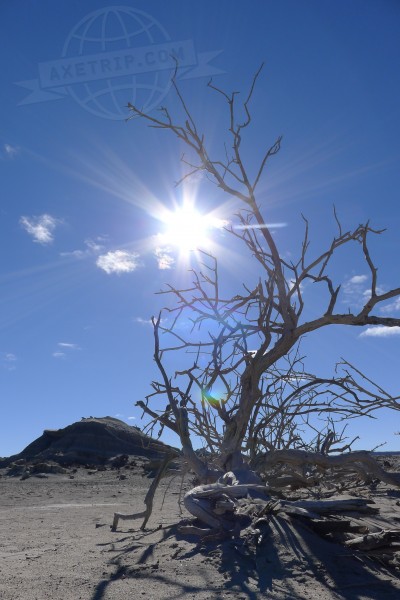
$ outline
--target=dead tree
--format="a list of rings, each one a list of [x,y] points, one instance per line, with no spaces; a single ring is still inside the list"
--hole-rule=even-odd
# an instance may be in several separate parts
[[[172,84],[176,97],[176,116],[163,106],[157,116],[144,113],[139,107],[128,104],[132,117],[141,117],[151,126],[172,133],[189,152],[181,158],[189,171],[177,184],[201,173],[228,195],[240,201],[242,207],[235,216],[236,224],[225,227],[259,264],[260,277],[252,287],[246,287],[234,297],[225,297],[219,277],[217,258],[204,252],[202,265],[191,272],[191,282],[184,290],[169,286],[162,293],[172,295],[167,322],[153,317],[155,350],[153,356],[162,378],[153,382],[153,391],[145,400],[137,403],[149,419],[149,430],[168,428],[180,437],[184,456],[202,484],[211,483],[228,471],[242,472],[246,465],[265,473],[264,456],[277,456],[275,452],[308,451],[308,461],[312,461],[310,450],[316,451],[316,466],[329,462],[327,456],[331,450],[343,451],[351,449],[352,441],[344,441],[343,433],[334,429],[337,421],[361,416],[372,417],[375,411],[383,407],[400,409],[399,397],[392,397],[344,359],[338,364],[336,374],[330,378],[321,378],[305,370],[299,346],[302,337],[329,326],[345,325],[359,328],[374,325],[399,327],[400,319],[377,314],[378,305],[400,296],[400,286],[382,293],[378,283],[378,272],[369,249],[369,237],[382,234],[367,222],[351,230],[344,230],[334,209],[337,234],[320,254],[312,257],[309,246],[309,223],[304,217],[304,237],[296,260],[287,260],[279,248],[267,220],[268,206],[262,206],[256,192],[268,163],[281,147],[281,135],[261,154],[258,166],[248,165],[242,151],[242,139],[253,119],[250,104],[262,68],[254,76],[244,103],[238,104],[238,92],[227,93],[209,81],[208,87],[226,104],[228,119],[225,157],[214,158],[205,134],[199,128],[174,78]],[[350,250],[351,245],[361,252],[369,272],[369,293],[360,310],[343,313],[338,308],[341,285],[330,276],[330,266],[339,249]],[[312,291],[325,299],[325,306],[318,315],[306,316],[303,286],[312,281]],[[165,355],[174,352],[180,365],[173,376],[166,371]],[[186,336],[178,326],[182,318],[192,320],[192,332]],[[193,449],[193,438],[201,438],[205,451],[202,456]],[[358,461],[368,472],[371,463],[359,455]],[[237,117],[239,108],[244,118]]]

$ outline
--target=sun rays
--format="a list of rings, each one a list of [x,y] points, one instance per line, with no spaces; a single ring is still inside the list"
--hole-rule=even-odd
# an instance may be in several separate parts
[[[176,205],[173,210],[165,209],[160,216],[163,231],[159,234],[159,241],[167,246],[171,248],[175,248],[180,258],[187,259],[192,252],[195,253],[202,250],[211,252],[216,247],[216,234],[223,229],[227,222],[212,213],[203,213],[191,197],[185,197],[180,205]]]
[[[97,147],[96,161],[85,155],[75,155],[70,164],[47,164],[51,168],[63,171],[83,182],[99,194],[97,200],[102,207],[107,203],[121,202],[120,214],[124,213],[121,229],[123,236],[120,240],[110,236],[104,250],[109,252],[128,251],[140,255],[142,267],[150,267],[152,262],[160,270],[176,270],[180,278],[202,260],[202,251],[213,255],[234,276],[240,264],[245,269],[244,256],[235,252],[225,228],[241,229],[234,216],[241,208],[235,197],[225,198],[218,190],[210,197],[201,177],[186,180],[178,187],[171,187],[171,179],[176,173],[165,173],[165,165],[154,165],[154,186],[145,183],[140,174],[140,169],[135,169],[121,156],[99,143]],[[106,229],[99,219],[99,230],[102,235]],[[129,221],[131,221],[131,236],[129,239]],[[118,224],[114,222],[112,227],[117,228]]]

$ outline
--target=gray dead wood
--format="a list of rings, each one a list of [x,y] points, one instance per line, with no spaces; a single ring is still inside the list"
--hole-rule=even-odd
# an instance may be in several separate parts
[[[259,477],[249,469],[243,468],[225,473],[216,483],[200,485],[187,492],[184,498],[184,505],[189,512],[212,529],[231,529],[234,525],[231,520],[227,520],[224,515],[232,515],[236,508],[236,503],[238,499],[245,498],[251,489],[267,499],[267,488],[262,483]]]
[[[179,435],[184,455],[202,483],[217,479],[208,470],[206,461],[193,450],[192,436],[200,436],[209,452],[220,458],[218,467],[225,470],[236,467],[235,459],[245,448],[252,461],[259,451],[301,443],[304,448],[308,447],[298,426],[296,416],[309,426],[309,415],[327,415],[330,426],[335,420],[369,415],[381,408],[400,409],[400,398],[391,396],[344,359],[339,364],[341,375],[330,378],[319,378],[296,367],[302,363],[296,349],[302,337],[325,327],[345,326],[360,327],[371,326],[400,327],[400,319],[379,314],[381,304],[400,296],[400,287],[381,293],[377,269],[370,255],[368,243],[370,235],[380,235],[384,231],[371,228],[369,221],[345,232],[334,209],[338,232],[319,255],[310,256],[309,223],[303,215],[304,235],[297,257],[289,261],[279,247],[273,230],[263,216],[258,191],[260,181],[271,158],[279,152],[282,137],[278,136],[272,145],[267,144],[258,165],[247,171],[241,140],[252,121],[251,99],[263,66],[254,75],[246,98],[239,108],[237,92],[227,93],[210,81],[208,85],[226,104],[229,124],[224,156],[211,158],[214,154],[206,132],[201,130],[187,104],[177,82],[178,65],[170,82],[177,100],[173,110],[162,106],[157,114],[149,114],[138,106],[128,102],[131,118],[141,117],[153,128],[169,132],[189,154],[183,152],[182,159],[188,170],[176,184],[182,183],[192,176],[201,174],[239,204],[235,219],[224,227],[254,259],[261,270],[259,280],[233,297],[222,297],[217,257],[203,250],[201,266],[191,269],[191,281],[182,289],[170,284],[159,293],[170,295],[175,301],[164,309],[173,317],[163,324],[161,314],[153,321],[155,346],[154,358],[162,378],[152,383],[153,392],[137,404],[150,419],[149,430],[167,427]],[[337,253],[354,244],[360,246],[369,274],[369,290],[362,307],[355,313],[338,311],[341,286],[328,276],[328,268]],[[322,291],[324,304],[321,312],[308,321],[303,287],[306,282],[313,282],[313,289]],[[324,456],[335,446],[339,452],[353,443],[337,448],[345,439],[330,429],[323,440],[321,430],[317,435],[316,446]],[[168,352],[197,356],[192,363],[192,357],[171,378],[162,362]],[[178,328],[181,318],[190,320],[194,329],[206,331],[204,336],[185,334]],[[222,389],[223,402],[213,397],[212,389]],[[151,401],[163,399],[162,408],[152,409]],[[201,406],[193,397],[194,387],[201,395]],[[288,359],[288,367],[281,369],[282,359]],[[164,346],[160,342],[160,333],[164,334]]]
[[[203,250],[201,265],[191,270],[191,281],[181,289],[169,284],[161,293],[173,298],[166,307],[170,319],[153,318],[154,358],[161,377],[152,383],[153,391],[138,405],[149,419],[149,431],[168,428],[179,436],[183,455],[201,484],[214,483],[223,472],[235,469],[248,460],[254,469],[264,474],[267,485],[260,488],[256,482],[223,480],[211,486],[203,485],[186,494],[184,502],[189,512],[209,526],[211,535],[218,529],[231,533],[234,513],[239,513],[239,503],[252,490],[267,496],[267,490],[315,486],[323,476],[331,482],[351,473],[365,481],[375,478],[400,488],[400,474],[386,473],[366,451],[331,456],[330,449],[344,454],[354,442],[346,443],[342,433],[335,433],[336,420],[367,416],[382,408],[400,409],[400,397],[393,397],[344,359],[338,364],[339,372],[332,378],[321,378],[306,372],[299,351],[299,343],[304,336],[327,327],[344,326],[361,327],[370,326],[400,327],[400,318],[380,315],[379,306],[400,295],[400,287],[382,293],[378,273],[368,249],[369,236],[383,233],[371,228],[368,222],[348,231],[344,231],[334,209],[334,217],[339,231],[319,255],[310,255],[309,224],[304,216],[305,232],[298,255],[289,261],[279,248],[273,231],[264,218],[257,193],[259,183],[268,162],[280,149],[281,135],[266,149],[259,164],[248,173],[241,140],[252,120],[250,102],[261,68],[255,74],[248,93],[238,112],[236,92],[227,93],[210,82],[208,86],[226,101],[229,121],[225,156],[213,159],[207,136],[197,125],[177,84],[178,63],[171,82],[178,108],[176,115],[164,106],[156,116],[128,103],[132,117],[142,117],[152,127],[170,132],[190,154],[181,156],[189,171],[176,183],[182,183],[193,175],[203,174],[231,198],[235,197],[239,207],[234,221],[224,227],[258,263],[261,278],[228,299],[222,295],[217,258]],[[369,273],[369,290],[358,312],[342,312],[339,301],[341,286],[327,274],[336,254],[353,244],[360,247]],[[314,520],[339,512],[376,512],[366,501],[340,500],[328,502],[288,502],[279,504],[281,512]],[[302,291],[306,282],[312,282],[314,290],[322,290],[324,306],[310,321]],[[254,509],[252,520],[264,515],[266,519],[257,521],[262,540],[274,508],[266,504],[264,513],[261,501]],[[171,352],[184,361],[172,377],[166,370],[165,356]],[[327,416],[327,430],[315,431],[312,416]],[[201,455],[192,446],[196,437],[203,441],[206,453]],[[302,429],[304,424],[318,435],[309,442]],[[193,324],[192,332],[178,328],[182,319]],[[315,449],[316,453],[298,450],[272,450],[281,447]],[[280,477],[276,467],[284,464],[286,468]],[[192,336],[193,330],[204,332]],[[217,398],[212,391],[219,389]]]
[[[353,498],[349,499],[325,500],[304,500],[289,502],[291,501],[280,501],[279,505],[281,511],[288,513],[295,508],[301,509],[307,512],[318,515],[327,515],[344,512],[359,512],[372,514],[380,511],[375,507],[371,506],[374,501],[358,498]]]
[[[232,528],[232,523],[223,518],[224,514],[233,512],[236,506],[234,500],[247,496],[250,489],[266,494],[266,487],[256,484],[248,484],[226,485],[219,483],[205,485],[199,486],[187,492],[184,498],[184,504],[187,510],[194,516],[211,528],[223,528],[227,529]]]
[[[139,529],[144,530],[152,512],[154,496],[160,481],[167,469],[168,465],[177,455],[168,455],[164,458],[153,480],[145,497],[144,502],[146,506],[146,510],[136,513],[130,514],[114,513],[113,523],[111,527],[112,531],[116,531],[119,520],[132,520],[144,517],[144,521]]]
[[[275,450],[257,458],[256,463],[256,470],[266,474],[267,484],[268,482],[268,470],[282,463],[298,469],[304,469],[308,467],[314,467],[322,470],[333,469],[341,472],[342,469],[351,470],[361,476],[364,480],[374,478],[393,486],[400,487],[400,474],[386,472],[369,453],[365,451],[356,451],[333,456],[299,450]],[[299,485],[300,487],[303,477],[299,474]],[[276,486],[276,477],[273,482]]]
[[[345,544],[348,547],[366,551],[378,548],[390,546],[393,542],[400,542],[400,530],[383,530],[376,533],[371,533],[346,541]],[[399,550],[399,546],[395,545],[393,548],[394,552]]]
[[[217,530],[235,530],[235,520],[231,518],[233,513],[247,514],[245,507],[247,503],[255,509],[254,514],[259,516],[252,523],[261,540],[265,532],[260,529],[260,524],[267,523],[271,514],[284,513],[292,517],[300,517],[310,520],[310,526],[324,534],[343,532],[367,533],[369,529],[361,524],[355,524],[348,520],[320,519],[325,515],[349,513],[375,513],[379,511],[370,500],[357,498],[329,500],[278,501],[272,504],[268,501],[267,488],[254,484],[247,484],[225,485],[219,482],[214,484],[199,486],[189,491],[186,495],[184,500],[185,506],[192,515],[210,528],[208,529],[186,525],[180,528],[181,533],[200,535],[214,534]],[[255,502],[245,497],[252,490],[263,493],[265,498]],[[241,499],[239,509],[237,499]]]

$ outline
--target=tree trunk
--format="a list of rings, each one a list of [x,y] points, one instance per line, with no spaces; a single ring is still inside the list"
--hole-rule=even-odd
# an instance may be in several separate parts
[[[221,447],[221,464],[226,472],[239,468],[243,465],[243,459],[241,451],[247,428],[253,408],[260,395],[260,392],[258,387],[259,377],[255,377],[254,369],[249,365],[242,377],[242,387],[239,408],[230,421],[226,426]]]

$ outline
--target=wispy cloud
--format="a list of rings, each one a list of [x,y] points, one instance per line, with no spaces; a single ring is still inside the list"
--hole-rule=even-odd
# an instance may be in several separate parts
[[[81,349],[77,344],[68,342],[58,342],[57,346],[58,345],[61,349],[62,348],[73,350],[79,350]]]
[[[361,307],[368,299],[370,297],[371,291],[370,287],[366,287],[366,283],[369,281],[369,277],[364,274],[358,274],[353,276],[344,282],[341,287],[343,295],[342,300],[347,305],[351,304],[356,307]],[[376,290],[378,294],[384,291],[380,288]]]
[[[360,275],[355,275],[348,280],[347,285],[351,286],[352,285],[357,285],[365,283],[368,279],[368,276],[364,274]]]
[[[151,319],[147,319],[140,317],[135,317],[133,320],[134,322],[139,324],[143,326],[148,326],[153,327],[153,324]],[[166,326],[169,322],[168,316],[164,318],[161,318],[160,323],[161,325]]]
[[[0,366],[7,370],[11,371],[16,369],[16,365],[17,357],[14,353],[8,352],[4,353],[0,353]]]
[[[377,326],[369,327],[361,333],[359,337],[392,337],[400,335],[400,327],[394,326],[396,327],[388,327],[379,325]]]
[[[104,249],[104,245],[100,243],[107,239],[103,236],[97,236],[94,240],[89,238],[84,241],[85,249],[79,249],[60,253],[60,256],[65,257],[70,257],[78,259],[83,259],[92,256],[98,255]]]
[[[113,252],[111,251],[105,254],[99,256],[96,262],[97,266],[108,274],[116,273],[117,274],[133,272],[140,266],[139,260],[139,254],[133,252],[129,252],[121,250],[118,250]]]
[[[33,239],[33,241],[44,245],[53,242],[54,239],[53,232],[60,221],[48,214],[42,214],[44,215],[31,217],[23,216],[20,219],[20,224]]]
[[[161,270],[167,270],[172,268],[175,263],[175,260],[171,253],[170,247],[158,247],[154,250],[154,254],[156,258],[158,267]]]
[[[134,322],[144,326],[152,326],[152,322],[151,319],[145,319],[141,317],[135,317],[134,320]]]
[[[5,158],[13,159],[19,152],[19,148],[10,144],[6,143],[3,145],[3,149],[2,156]]]
[[[369,277],[363,274],[359,275],[355,275],[345,281],[342,285],[342,291],[347,301],[356,299],[361,302],[365,289],[365,283]]]
[[[64,359],[67,357],[68,353],[72,351],[81,350],[80,346],[78,344],[69,342],[58,342],[57,344],[58,350],[52,353],[52,356],[57,359]]]
[[[292,278],[291,279],[287,279],[286,282],[287,286],[290,291],[296,286],[296,280]],[[307,284],[303,281],[297,286],[300,293],[303,293],[305,289],[306,285]]]
[[[136,418],[135,416],[131,416],[125,417],[125,415],[121,413],[117,413],[113,416],[116,418],[121,419],[132,420],[136,420]]]
[[[400,311],[400,297],[398,297],[392,302],[386,305],[381,307],[380,312],[385,314],[392,313]]]

